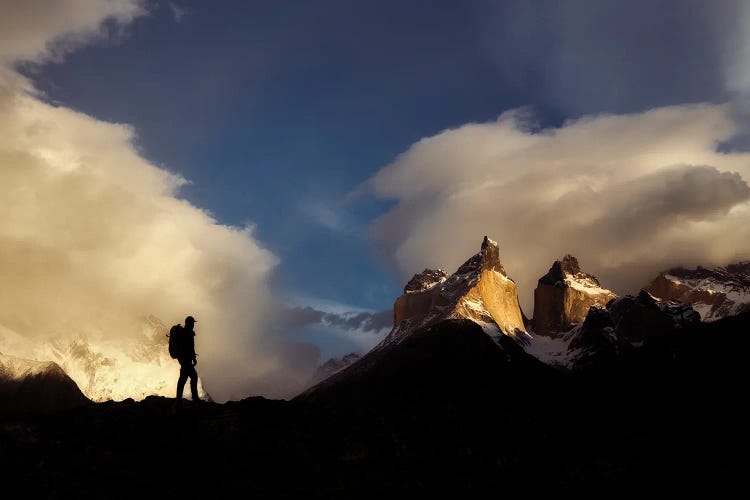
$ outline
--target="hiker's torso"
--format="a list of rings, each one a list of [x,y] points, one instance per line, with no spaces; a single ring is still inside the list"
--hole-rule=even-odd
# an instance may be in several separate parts
[[[180,333],[180,356],[178,356],[179,361],[186,360],[191,361],[195,355],[195,349],[194,340],[195,334],[194,330],[190,330],[183,328]]]

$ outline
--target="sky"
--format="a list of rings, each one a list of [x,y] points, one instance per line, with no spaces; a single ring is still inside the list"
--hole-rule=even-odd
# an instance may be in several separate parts
[[[206,317],[205,327],[216,335],[214,356],[233,359],[233,391],[260,391],[331,356],[369,349],[388,329],[389,310],[408,278],[428,266],[453,270],[476,251],[485,233],[499,242],[504,267],[518,283],[524,311],[530,312],[534,285],[555,259],[569,252],[617,293],[637,292],[656,272],[677,265],[721,265],[750,257],[750,164],[747,156],[750,10],[740,1],[459,1],[213,1],[60,0],[55,2],[0,0],[0,58],[4,112],[2,162],[6,199],[13,200],[0,215],[6,275],[21,281],[32,269],[40,282],[20,296],[9,284],[0,292],[12,304],[0,308],[0,324],[16,331],[54,334],[54,326],[28,320],[47,313],[49,273],[39,263],[56,268],[56,289],[71,288],[69,302],[55,297],[56,312],[72,324],[90,321],[109,331],[116,317],[155,314],[168,322],[188,309]],[[94,315],[89,304],[103,293],[107,303]],[[227,371],[218,362],[205,368],[216,377]]]

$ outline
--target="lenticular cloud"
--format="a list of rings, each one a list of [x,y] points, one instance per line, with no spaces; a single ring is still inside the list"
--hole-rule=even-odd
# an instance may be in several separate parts
[[[745,153],[719,153],[718,146],[739,132],[728,106],[703,104],[660,108],[637,114],[589,116],[569,122],[558,128],[535,131],[529,126],[528,113],[521,111],[506,112],[496,122],[467,125],[418,141],[368,181],[367,186],[376,197],[397,200],[394,208],[373,223],[371,230],[383,253],[406,278],[426,267],[456,268],[485,233],[499,240],[504,266],[519,285],[523,306],[529,311],[536,280],[564,253],[574,253],[586,270],[598,274],[604,285],[621,293],[635,291],[659,270],[676,265],[719,264],[750,257],[750,156]]]

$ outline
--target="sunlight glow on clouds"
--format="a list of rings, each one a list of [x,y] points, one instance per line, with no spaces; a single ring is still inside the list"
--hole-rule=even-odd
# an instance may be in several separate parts
[[[496,122],[466,125],[418,141],[370,180],[367,185],[376,196],[398,201],[395,207],[372,224],[372,235],[405,280],[425,267],[441,267],[451,271],[473,253],[484,234],[499,240],[503,262],[511,277],[517,280],[524,309],[530,313],[533,288],[554,260],[569,252],[578,257],[584,269],[600,276],[604,285],[622,293],[635,291],[658,271],[673,265],[722,264],[750,256],[750,154],[717,152],[717,145],[739,132],[727,106],[703,104],[660,108],[637,114],[588,116],[565,124],[560,128],[531,132],[526,111],[504,113]]]
[[[184,179],[146,161],[134,147],[134,131],[126,125],[107,123],[63,107],[47,104],[35,92],[31,83],[13,70],[13,63],[23,60],[41,61],[59,56],[101,33],[103,20],[124,24],[143,12],[138,1],[62,1],[0,3],[0,67],[0,228],[0,325],[25,338],[39,341],[83,335],[120,340],[124,349],[131,349],[139,334],[138,321],[151,313],[171,325],[191,314],[198,318],[197,351],[201,354],[199,371],[209,392],[217,399],[244,397],[255,391],[274,396],[286,393],[297,377],[307,377],[318,357],[314,347],[294,343],[270,334],[267,323],[276,307],[266,282],[278,259],[255,240],[251,228],[224,227],[205,212],[176,196]],[[122,365],[119,376],[127,380],[130,366]],[[177,364],[166,367],[177,375]]]

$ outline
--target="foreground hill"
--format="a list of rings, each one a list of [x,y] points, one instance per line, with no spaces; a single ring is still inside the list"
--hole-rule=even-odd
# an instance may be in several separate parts
[[[80,390],[74,381],[55,362],[41,362],[0,354],[0,416],[17,413],[46,412],[51,412],[83,406],[90,402]]]
[[[22,486],[30,496],[127,497],[137,495],[251,492],[266,496],[334,493],[361,494],[389,488],[487,487],[506,492],[522,489],[527,495],[552,489],[556,494],[668,487],[672,492],[707,486],[716,494],[739,483],[745,465],[736,458],[747,426],[744,398],[750,314],[743,314],[708,324],[698,323],[649,344],[648,348],[616,360],[611,369],[565,373],[549,369],[520,354],[511,344],[499,345],[467,320],[453,320],[405,344],[388,368],[369,368],[342,385],[288,402],[253,398],[234,403],[175,406],[173,400],[151,396],[142,402],[101,403],[56,414],[0,420],[0,469],[5,487]],[[476,369],[462,362],[475,359]],[[373,401],[364,408],[358,402]],[[501,359],[506,352],[512,361]]]

